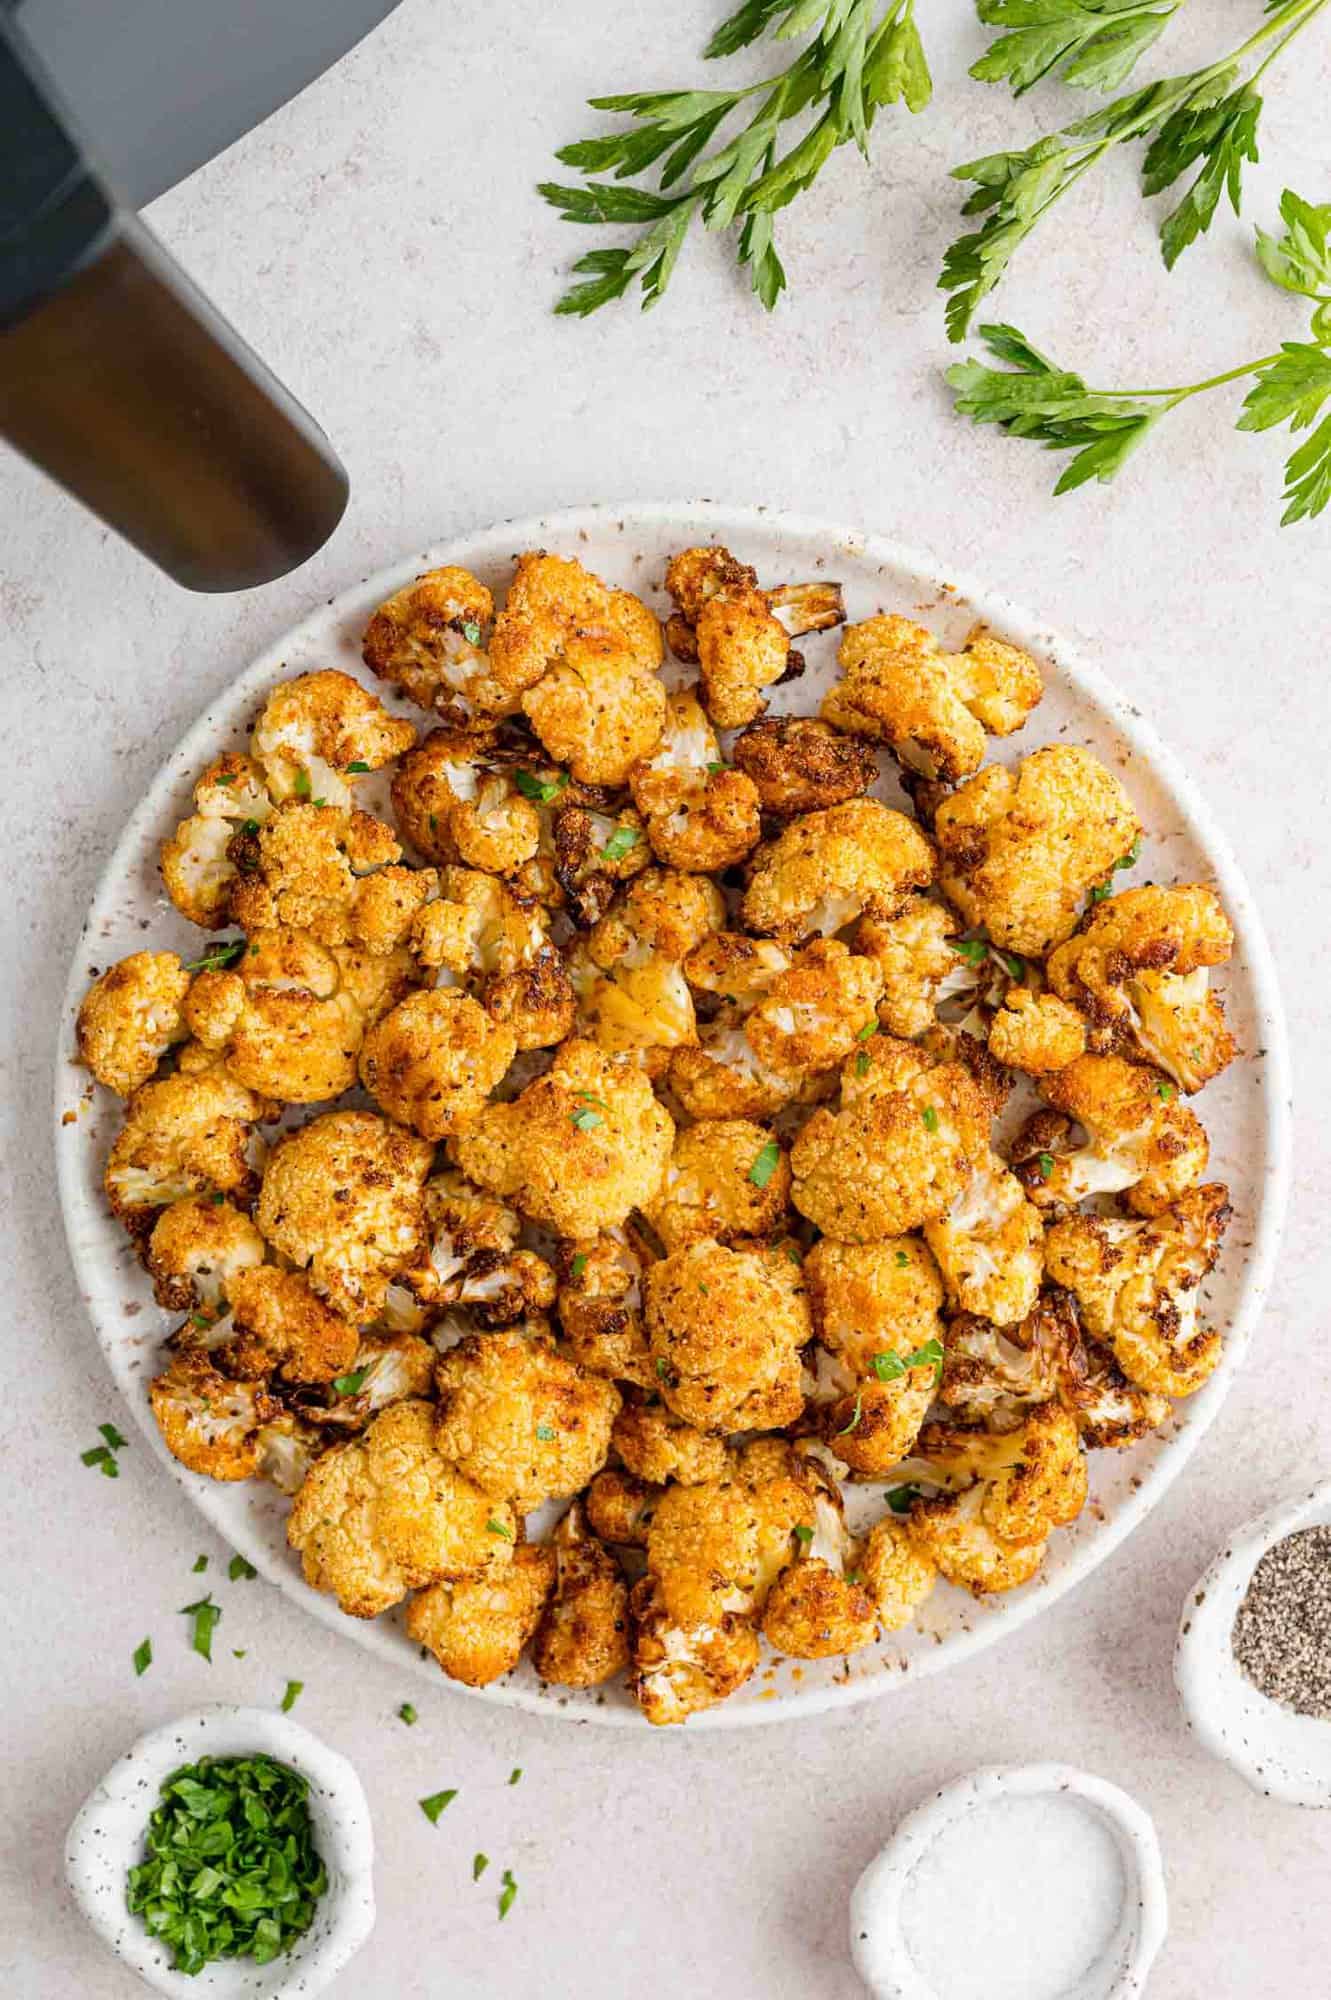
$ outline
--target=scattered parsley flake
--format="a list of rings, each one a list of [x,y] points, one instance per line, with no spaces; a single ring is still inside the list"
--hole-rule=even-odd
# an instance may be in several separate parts
[[[217,773],[214,778],[214,782],[219,785],[228,786],[236,782],[236,773]]]
[[[576,1130],[586,1132],[599,1127],[604,1121],[601,1113],[589,1105],[584,1105],[571,1114],[571,1123]]]
[[[983,938],[965,939],[950,938],[947,942],[952,949],[969,964],[977,966],[983,963],[988,951],[988,944]]]
[[[332,1386],[339,1396],[352,1396],[359,1393],[369,1372],[368,1366],[335,1379]]]
[[[886,1496],[889,1507],[893,1513],[901,1515],[909,1512],[915,1500],[920,1497],[920,1488],[914,1485],[903,1485],[890,1490]]]
[[[1157,1086],[1157,1095],[1162,1101],[1169,1102],[1175,1094],[1175,1086],[1170,1082],[1162,1080]]]
[[[668,1366],[665,1360],[661,1357],[657,1357],[655,1361],[655,1371],[659,1379],[666,1380],[668,1375]]]
[[[198,1554],[192,1567],[192,1573],[201,1573],[207,1570],[208,1562],[208,1558],[206,1554]]]
[[[181,1614],[192,1616],[194,1621],[191,1642],[192,1648],[211,1664],[212,1660],[212,1640],[215,1629],[222,1616],[222,1608],[214,1603],[210,1595],[181,1608]]]
[[[206,972],[230,969],[244,954],[247,942],[243,936],[217,945],[198,960],[185,963],[182,969],[189,972]]]
[[[515,772],[515,782],[520,793],[531,801],[546,804],[552,802],[569,783],[567,772],[560,772],[552,779],[546,781],[527,769],[520,769]]]
[[[514,1539],[512,1530],[502,1523],[498,1522],[492,1517],[488,1519],[485,1525],[488,1532],[497,1537],[510,1541]]]
[[[308,772],[302,769],[297,774],[294,784],[295,795],[299,798],[308,800],[311,796],[312,790],[311,780]]]
[[[802,1523],[796,1523],[792,1532],[802,1545],[806,1546],[812,1542],[815,1530],[809,1525]]]
[[[153,1656],[151,1638],[146,1637],[134,1651],[132,1657],[136,1677],[141,1677],[151,1664]]]
[[[1018,982],[1025,976],[1025,964],[1022,958],[1016,955],[1000,951],[998,955],[1010,978]]]
[[[1037,1157],[1037,1164],[1042,1179],[1048,1181],[1054,1172],[1055,1162],[1054,1156],[1047,1152],[1040,1152]]]
[[[860,1049],[855,1055],[855,1072],[858,1077],[862,1078],[867,1075],[871,1066],[871,1058],[867,1049]]]
[[[253,1580],[257,1575],[257,1570],[241,1554],[234,1554],[228,1566],[228,1576],[231,1581],[244,1580]]]
[[[724,763],[718,760],[712,760],[707,763],[706,768],[707,775],[715,775],[721,773],[725,768]]]
[[[641,836],[638,829],[630,827],[618,827],[602,848],[601,859],[612,863],[620,861],[639,843]]]
[[[507,1782],[509,1786],[514,1786],[519,1782],[523,1775],[523,1771],[522,1767],[514,1767],[511,1772]]]
[[[877,1353],[872,1357],[872,1365],[878,1380],[885,1383],[897,1380],[914,1367],[932,1365],[936,1372],[935,1380],[942,1379],[944,1352],[941,1342],[936,1338],[932,1338],[913,1351],[905,1354],[889,1351]]]
[[[871,1018],[857,1032],[856,1039],[861,1042],[868,1040],[878,1032],[879,1024],[877,1018]]]
[[[588,1264],[588,1253],[579,1252],[573,1257],[570,1268],[570,1276],[573,1281],[580,1279]]]
[[[537,1423],[535,1434],[539,1441],[546,1443],[555,1441],[557,1433],[553,1427],[545,1423]]]
[[[478,1852],[473,1856],[472,1869],[472,1878],[474,1882],[479,1880],[489,1864],[489,1857],[482,1852]]]
[[[503,1873],[501,1894],[498,1899],[498,1916],[501,1921],[507,1916],[517,1895],[518,1886],[510,1871],[506,1869]]]
[[[360,760],[354,760],[346,766],[346,774],[369,774],[371,767],[367,762]]]
[[[769,1138],[759,1151],[750,1167],[747,1177],[750,1183],[760,1190],[766,1188],[780,1160],[780,1147],[776,1138]]]
[[[441,1814],[458,1795],[457,1788],[443,1790],[418,1800],[421,1809],[429,1821],[436,1825]]]
[[[482,635],[481,626],[474,621],[465,621],[462,626],[462,634],[469,645],[479,646]]]
[[[926,1106],[922,1113],[922,1121],[926,1129],[932,1133],[938,1130],[939,1119],[937,1110],[932,1106]]]
[[[114,1424],[106,1423],[99,1425],[99,1432],[109,1448],[114,1452],[127,1447],[127,1441]]]
[[[284,1694],[280,1705],[282,1712],[290,1712],[305,1687],[303,1681],[297,1680],[288,1680]]]
[[[907,1252],[903,1249],[898,1249],[895,1254],[895,1262],[898,1267],[906,1267],[909,1262],[909,1257]]]
[[[96,1466],[107,1478],[118,1479],[119,1469],[114,1455],[106,1443],[84,1451],[80,1455],[82,1464],[90,1468]]]
[[[398,1713],[399,1718],[406,1726],[414,1726],[418,1718],[417,1710],[414,1705],[405,1701],[399,1708]]]

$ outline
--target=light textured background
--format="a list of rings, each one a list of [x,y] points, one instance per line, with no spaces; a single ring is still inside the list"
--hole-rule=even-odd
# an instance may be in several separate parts
[[[1331,524],[1278,531],[1280,443],[1233,437],[1224,397],[1178,412],[1115,488],[1052,501],[1052,460],[956,422],[939,384],[941,308],[931,284],[957,210],[945,168],[1073,113],[1057,88],[1016,104],[964,77],[982,42],[964,0],[920,7],[940,89],[926,119],[882,119],[869,171],[842,153],[781,228],[794,293],[770,320],[750,304],[717,244],[693,246],[656,314],[621,307],[580,326],[548,317],[578,237],[531,195],[591,92],[685,80],[717,6],[588,0],[574,10],[411,1],[344,65],[154,210],[161,236],[326,425],[350,464],[355,494],[344,526],[304,574],[235,601],[184,596],[13,460],[0,462],[0,642],[8,781],[5,1118],[12,1120],[2,1462],[6,1605],[1,1641],[0,1990],[18,2000],[125,2000],[137,1989],[80,1928],[62,1892],[61,1835],[86,1786],[140,1729],[209,1697],[276,1702],[289,1676],[307,1683],[298,1715],[353,1758],[367,1782],[378,1832],[380,1925],[339,1996],[731,1995],[747,2000],[849,2000],[859,1989],[843,1952],[845,1894],[897,1815],[936,1783],[980,1761],[1068,1758],[1127,1786],[1155,1813],[1167,1860],[1173,1924],[1151,2000],[1271,2000],[1327,1990],[1331,1821],[1262,1803],[1189,1744],[1176,1719],[1168,1654],[1183,1593],[1236,1521],[1328,1469],[1326,1054],[1326,649]],[[1245,857],[1285,976],[1299,1090],[1296,1189],[1281,1279],[1246,1375],[1198,1456],[1145,1529],[1069,1602],[966,1670],[831,1721],[693,1741],[577,1732],[411,1686],[301,1616],[262,1583],[216,1585],[223,1552],[167,1479],[131,1446],[115,1486],[80,1467],[77,1454],[118,1411],[67,1269],[46,1132],[55,1010],[84,905],[107,848],[162,754],[218,688],[307,605],[392,557],[477,521],[581,500],[695,494],[816,511],[935,549],[1045,613],[1102,662],[1189,762]],[[1228,219],[1168,278],[1125,158],[1081,186],[994,303],[1039,342],[1104,383],[1191,380],[1302,332],[1297,311],[1253,274],[1246,227]],[[1250,215],[1270,219],[1282,184],[1331,197],[1331,18],[1273,78]],[[1249,0],[1216,0],[1175,24],[1166,49],[1178,67],[1252,26]],[[211,1670],[189,1651],[177,1607],[199,1592],[189,1565],[204,1550],[224,1613]],[[434,1829],[414,1801],[447,1784],[461,1796]],[[494,1897],[505,1865],[521,1883],[514,1914],[497,1929]],[[157,1660],[136,1682],[129,1654],[147,1632]],[[393,1719],[404,1696],[421,1710],[413,1731]],[[479,1847],[493,1867],[473,1888],[469,1861]]]

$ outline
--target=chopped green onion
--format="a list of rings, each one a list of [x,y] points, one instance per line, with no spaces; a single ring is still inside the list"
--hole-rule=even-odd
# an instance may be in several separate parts
[[[421,1798],[418,1802],[422,1811],[432,1824],[437,1824],[441,1814],[458,1794],[457,1787],[440,1791],[427,1797]]]
[[[141,1677],[152,1662],[153,1655],[151,1639],[146,1637],[134,1651],[132,1657],[136,1677]]]
[[[762,1147],[752,1163],[747,1176],[749,1182],[759,1189],[765,1189],[778,1165],[781,1156],[779,1142],[774,1138],[769,1138]]]

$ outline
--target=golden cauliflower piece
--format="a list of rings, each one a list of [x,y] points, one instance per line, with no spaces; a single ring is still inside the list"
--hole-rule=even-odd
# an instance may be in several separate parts
[[[364,635],[362,656],[366,666],[424,709],[447,710],[459,700],[500,713],[505,708],[505,693],[492,678],[484,648],[493,616],[492,593],[466,570],[456,566],[444,566],[424,573],[376,608]]]
[[[389,1116],[410,1127],[426,1139],[437,1141],[473,1126],[516,1055],[516,1038],[510,1028],[493,1020],[478,1003],[460,991],[443,989],[409,994],[370,1030],[361,1049],[358,1073],[366,1090]]]
[[[953,784],[979,770],[985,754],[985,731],[1004,736],[1020,729],[1043,693],[1039,671],[1030,656],[993,638],[981,625],[972,630],[960,654],[947,654],[926,628],[897,615],[879,615],[847,628],[838,653],[843,675],[825,697],[821,711],[824,720],[849,733],[887,744],[903,765],[929,779]]]
[[[1143,831],[1130,799],[1118,779],[1090,752],[1074,745],[1052,745],[1025,757],[1015,773],[1000,765],[984,768],[939,805],[934,819],[940,886],[968,923],[984,929],[995,946],[1038,958],[1073,932],[1084,897],[1104,883],[1135,848]]]
[[[778,818],[790,818],[838,805],[866,793],[878,779],[878,761],[872,749],[812,718],[780,717],[753,721],[739,734],[733,749],[734,764],[754,784],[762,810]]]
[[[440,900],[425,903],[412,929],[412,944],[423,966],[474,979],[476,996],[492,1019],[511,1028],[520,1051],[556,1045],[572,1031],[577,1002],[561,957],[550,940],[542,910],[532,899],[518,895],[497,879],[474,870],[452,868],[442,871]]]
[[[1036,992],[1027,986],[1010,985],[989,1026],[988,1050],[998,1063],[1036,1076],[1065,1068],[1086,1051],[1085,1025],[1077,1010],[1051,992]]]
[[[340,1377],[317,1389],[307,1388],[296,1398],[302,1417],[321,1431],[360,1432],[381,1411],[398,1402],[433,1397],[436,1352],[430,1341],[412,1332],[362,1333],[346,1372],[348,1380]]]
[[[818,1558],[810,1558],[790,1564],[777,1578],[768,1597],[762,1620],[762,1632],[778,1653],[799,1658],[817,1659],[845,1655],[873,1642],[877,1635],[879,1622],[875,1599],[862,1582],[853,1581]]]
[[[947,1489],[936,1498],[914,1502],[906,1528],[913,1549],[935,1565],[944,1578],[979,1595],[1016,1587],[1038,1571],[1050,1531],[1073,1521],[1086,1501],[1086,1471],[1076,1423],[1064,1407],[1053,1401],[1034,1406],[1019,1429],[999,1434],[939,1424],[926,1425],[917,1445],[917,1456],[928,1468],[927,1476]]]
[[[668,1485],[657,1500],[647,1533],[647,1568],[658,1585],[662,1604],[669,1616],[687,1626],[710,1623],[729,1613],[760,1614],[776,1578],[806,1542],[811,1546],[817,1529],[816,1484],[805,1463],[783,1439],[761,1439],[742,1448],[720,1478],[694,1485]]]
[[[608,1458],[612,1425],[620,1407],[620,1394],[608,1380],[585,1371],[559,1351],[543,1330],[517,1328],[466,1337],[440,1357],[436,1369],[439,1403],[436,1437],[439,1449],[485,1492],[511,1501],[517,1513],[526,1514],[549,1498],[566,1498],[582,1489]]]
[[[483,1188],[514,1204],[524,1215],[564,1236],[583,1239],[622,1223],[633,1208],[649,1204],[664,1179],[674,1133],[673,1119],[656,1101],[649,1082],[639,1072],[610,1060],[589,1041],[573,1040],[560,1047],[550,1070],[509,1103],[489,1103],[475,1128],[449,1142],[456,1164]]]
[[[705,1121],[676,1134],[672,1158],[659,1194],[643,1211],[669,1253],[706,1238],[730,1245],[740,1238],[770,1237],[782,1227],[787,1214],[791,1175],[785,1149],[764,1127],[744,1119]]]
[[[433,870],[412,871],[400,866],[401,849],[389,827],[366,812],[295,799],[279,808],[252,833],[241,833],[230,844],[238,873],[228,899],[233,919],[249,934],[272,929],[305,930],[324,946],[360,945],[377,952],[389,952],[407,939],[415,913],[438,886]]]
[[[428,861],[442,865],[458,863],[499,874],[513,874],[539,852],[543,827],[536,804],[522,792],[522,774],[505,767],[511,760],[497,726],[485,722],[438,727],[403,757],[392,781],[392,803],[398,826],[413,846]]]
[[[635,1241],[618,1227],[590,1240],[584,1248],[571,1241],[560,1245],[558,1313],[570,1356],[589,1371],[645,1387],[654,1387],[657,1380],[643,1323],[642,1278],[643,1260]]]
[[[645,1324],[661,1395],[673,1414],[702,1429],[777,1428],[800,1413],[798,1352],[813,1332],[800,1269],[780,1252],[764,1254],[756,1248],[732,1249],[710,1240],[692,1244],[647,1268],[643,1275]],[[793,1405],[784,1415],[772,1415],[764,1404],[774,1389]],[[761,1406],[764,1422],[753,1420]]]
[[[720,546],[690,548],[673,557],[664,582],[677,607],[667,631],[677,657],[699,663],[703,704],[718,727],[737,727],[754,719],[766,707],[760,690],[785,676],[802,671],[803,661],[790,647],[790,638],[839,624],[845,618],[839,583],[789,584],[765,591],[758,589],[756,573]]]
[[[181,1008],[191,977],[175,953],[142,951],[118,961],[93,983],[80,1005],[75,1029],[80,1059],[100,1083],[126,1097],[151,1077],[170,1047],[187,1035]]]
[[[263,1265],[240,1272],[230,1282],[229,1293],[234,1334],[219,1352],[225,1371],[248,1378],[276,1371],[285,1381],[300,1384],[329,1383],[351,1371],[358,1353],[357,1328],[316,1294],[306,1274]]]
[[[576,1500],[554,1529],[551,1546],[556,1566],[555,1588],[544,1607],[532,1647],[532,1662],[542,1681],[559,1686],[584,1687],[599,1685],[629,1665],[629,1623],[628,1592],[618,1565],[588,1528],[582,1503]]]
[[[649,1484],[664,1485],[671,1479],[681,1485],[693,1485],[723,1477],[729,1460],[724,1440],[689,1425],[658,1405],[630,1403],[621,1409],[613,1426],[611,1443],[629,1473]]]
[[[1214,1267],[1231,1213],[1226,1186],[1215,1183],[1193,1189],[1143,1222],[1080,1214],[1054,1225],[1045,1240],[1049,1274],[1074,1294],[1091,1334],[1108,1344],[1128,1380],[1151,1395],[1187,1396],[1199,1389],[1218,1363],[1222,1349],[1221,1333],[1200,1323],[1200,1286]]]
[[[112,1147],[105,1170],[104,1185],[111,1210],[135,1233],[151,1225],[154,1212],[188,1195],[212,1191],[231,1195],[247,1207],[258,1185],[257,1164],[262,1155],[255,1123],[275,1116],[275,1108],[219,1068],[211,1068],[198,1074],[182,1072],[138,1086],[127,1103],[123,1126]]]
[[[195,812],[180,823],[162,845],[160,863],[165,888],[176,909],[190,921],[206,929],[220,928],[228,921],[231,889],[238,872],[230,851],[233,840],[244,831],[254,832],[274,809],[261,768],[253,759],[238,752],[225,752],[208,767],[194,787]]]
[[[429,1308],[462,1305],[484,1326],[506,1325],[546,1310],[555,1301],[555,1274],[542,1256],[519,1246],[520,1220],[516,1211],[473,1186],[460,1174],[447,1172],[433,1176],[424,1188],[425,1244],[421,1257],[403,1272],[402,1281],[416,1298]]]
[[[636,765],[654,751],[665,722],[666,696],[655,669],[629,641],[604,631],[570,634],[562,643],[558,660],[522,698],[522,707],[544,749],[555,762],[567,766],[576,781],[590,785],[622,785]]]
[[[1233,949],[1233,930],[1214,891],[1202,884],[1135,887],[1095,906],[1081,930],[1052,954],[1046,971],[1054,991],[1079,1009],[1089,1027],[1091,1048],[1098,1053],[1121,1052],[1162,1069],[1185,1091],[1196,1092],[1230,1062],[1236,1050],[1220,1003],[1208,989],[1208,968],[1227,962]]]
[[[256,722],[251,737],[251,749],[274,799],[317,798],[332,806],[350,807],[356,779],[376,770],[411,748],[418,734],[413,724],[390,716],[379,699],[350,676],[334,669],[303,674],[274,688]]]
[[[902,1039],[918,1039],[935,1025],[937,1006],[954,992],[965,990],[972,983],[973,972],[954,946],[960,924],[943,905],[922,896],[911,897],[899,914],[885,922],[866,916],[856,928],[852,948],[876,964],[884,982],[877,1015],[886,1032]]]
[[[894,1237],[942,1217],[968,1186],[974,1166],[988,1149],[990,1109],[971,1075],[957,1062],[933,1064],[913,1045],[876,1035],[843,1068],[841,1110],[816,1109],[796,1138],[791,1153],[793,1205],[825,1234],[844,1243]]]
[[[448,1677],[473,1687],[486,1686],[514,1668],[536,1630],[555,1582],[556,1558],[549,1547],[523,1544],[515,1549],[510,1564],[473,1576],[430,1584],[411,1599],[404,1620],[407,1636],[428,1650]]]
[[[222,1196],[195,1194],[174,1201],[158,1215],[147,1243],[145,1259],[157,1303],[173,1311],[220,1313],[233,1281],[242,1273],[263,1263],[266,1253],[263,1238],[248,1216]]]
[[[550,817],[549,854],[543,851],[534,867],[549,863],[554,885],[540,892],[542,900],[554,907],[565,906],[574,922],[583,928],[593,925],[610,910],[618,890],[649,868],[652,857],[642,818],[632,805],[615,804],[616,794],[606,788],[569,786],[557,794],[565,802],[556,805]]]
[[[908,1454],[933,1399],[941,1356],[943,1284],[928,1248],[913,1236],[878,1243],[840,1244],[824,1239],[806,1256],[804,1269],[819,1346],[816,1362],[815,1402],[820,1405],[820,1430],[836,1455],[863,1477],[880,1477]]]
[[[1095,1194],[1124,1192],[1128,1206],[1144,1216],[1157,1213],[1200,1180],[1206,1169],[1209,1149],[1205,1132],[1191,1108],[1179,1100],[1176,1086],[1157,1072],[1112,1056],[1085,1055],[1044,1079],[1042,1089],[1055,1114],[1037,1113],[1022,1130],[1014,1149],[1014,1165],[1032,1200],[1042,1207],[1070,1207]],[[1075,1144],[1074,1126],[1088,1134],[1086,1144]]]
[[[1038,1210],[1026,1196],[1021,1184],[991,1148],[977,1160],[969,1183],[942,1218],[924,1224],[925,1237],[943,1275],[950,1303],[963,1310],[980,1314],[1002,1326],[1023,1321],[1038,1297],[1043,1265],[1043,1224]]]
[[[889,1633],[903,1628],[933,1588],[938,1574],[934,1564],[913,1545],[907,1525],[889,1513],[876,1523],[859,1554],[857,1568],[863,1586],[874,1601],[882,1632]]]
[[[508,1566],[513,1558],[518,1522],[506,1503],[482,1492],[449,1463],[434,1442],[434,1407],[426,1401],[403,1401],[380,1413],[362,1435],[330,1449],[315,1461],[296,1496],[287,1524],[288,1543],[300,1552],[306,1583],[335,1595],[341,1610],[354,1617],[373,1618],[414,1590],[436,1581],[455,1580]]]
[[[667,696],[662,734],[652,754],[629,775],[634,802],[644,817],[651,846],[658,860],[673,868],[715,874],[741,861],[757,843],[761,832],[758,792],[749,778],[723,764],[717,739],[693,690],[684,689]]]
[[[913,822],[874,799],[858,798],[792,821],[775,839],[758,850],[741,907],[742,921],[748,929],[794,944],[813,931],[828,937],[864,914],[887,920],[901,911],[913,889],[926,887],[934,880],[934,856],[928,841]]]
[[[534,550],[519,557],[503,609],[496,620],[490,647],[490,670],[509,701],[519,697],[564,665],[571,647],[576,653],[580,641],[589,637],[612,641],[627,666],[631,661],[641,675],[654,674],[664,656],[660,627],[652,611],[631,593],[611,588],[576,561]]]
[[[578,1031],[608,1053],[630,1055],[654,1070],[664,1059],[653,1054],[696,1041],[695,1006],[680,961],[696,942],[724,919],[724,898],[713,883],[675,871],[652,868],[633,883],[620,906],[612,908],[570,954],[567,969],[579,1002]]]
[[[656,1579],[649,1574],[641,1579],[630,1594],[632,1633],[630,1688],[647,1721],[657,1727],[686,1722],[689,1715],[714,1706],[736,1691],[754,1673],[759,1657],[758,1635],[750,1619],[735,1612],[688,1625],[672,1617],[666,1608]]]
[[[280,1418],[280,1406],[260,1381],[231,1381],[214,1369],[206,1353],[187,1351],[173,1355],[166,1368],[149,1386],[150,1405],[162,1436],[173,1456],[190,1470],[224,1482],[244,1481],[259,1473],[265,1449],[265,1429]]]
[[[334,1111],[320,1116],[280,1140],[267,1163],[255,1217],[267,1240],[298,1268],[308,1269],[314,1289],[347,1318],[363,1322],[382,1310],[390,1280],[417,1258],[423,1245],[423,1188],[434,1156],[431,1144],[367,1111]]]
[[[663,1489],[651,1486],[617,1467],[607,1467],[595,1476],[584,1495],[589,1524],[599,1539],[619,1546],[644,1548],[651,1519]]]

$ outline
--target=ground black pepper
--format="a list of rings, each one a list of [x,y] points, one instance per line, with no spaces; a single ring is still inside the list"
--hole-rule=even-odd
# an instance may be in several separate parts
[[[1232,1628],[1232,1650],[1243,1672],[1263,1694],[1307,1715],[1331,1721],[1331,1526],[1317,1526],[1289,1535],[1269,1549],[1255,1568]]]

